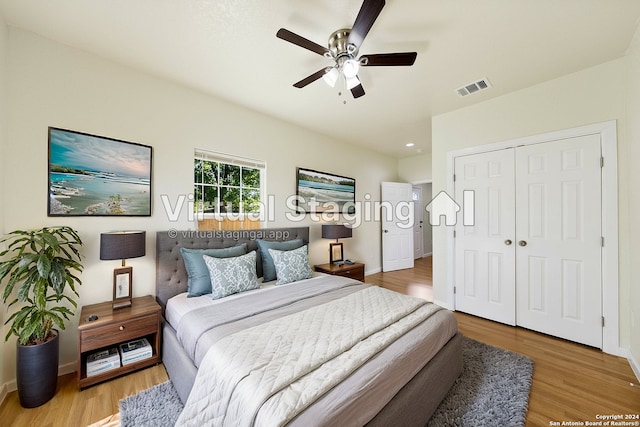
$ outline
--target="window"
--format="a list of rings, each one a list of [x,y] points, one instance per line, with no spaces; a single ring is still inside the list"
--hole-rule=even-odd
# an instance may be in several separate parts
[[[197,213],[220,215],[235,214],[241,216],[251,214],[259,215],[260,213],[265,171],[266,167],[265,162],[257,160],[243,158],[217,153],[196,150],[194,161],[194,208]]]

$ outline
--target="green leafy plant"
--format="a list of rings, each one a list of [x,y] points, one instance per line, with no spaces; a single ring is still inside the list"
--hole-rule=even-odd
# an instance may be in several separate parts
[[[47,227],[33,231],[16,230],[4,237],[0,242],[10,242],[5,250],[0,253],[0,283],[6,282],[3,293],[4,304],[11,300],[9,307],[19,303],[23,306],[8,318],[4,325],[12,324],[5,338],[6,342],[12,334],[17,336],[21,345],[33,345],[45,342],[53,336],[52,330],[54,325],[63,330],[65,320],[69,320],[74,313],[68,306],[78,307],[76,301],[66,293],[67,288],[78,298],[76,284],[81,286],[81,281],[73,272],[82,272],[81,255],[79,249],[83,244],[77,232],[69,227]]]

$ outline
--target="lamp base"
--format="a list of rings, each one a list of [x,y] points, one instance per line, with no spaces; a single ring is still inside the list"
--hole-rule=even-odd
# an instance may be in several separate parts
[[[117,301],[113,303],[112,307],[115,311],[115,309],[119,309],[129,307],[132,305],[131,300],[126,300],[128,301]]]

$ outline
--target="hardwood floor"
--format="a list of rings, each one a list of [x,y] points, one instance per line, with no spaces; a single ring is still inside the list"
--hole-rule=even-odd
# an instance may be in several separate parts
[[[527,426],[549,426],[552,422],[573,421],[597,421],[597,415],[640,415],[640,386],[633,387],[629,384],[638,382],[625,359],[605,354],[598,350],[520,328],[515,328],[461,313],[456,313],[461,332],[470,338],[526,355],[534,360],[535,365],[527,418]],[[38,408],[24,409],[20,407],[17,393],[10,393],[0,407],[0,425],[43,427],[70,426],[84,427],[117,413],[119,400],[167,380],[167,374],[161,364],[81,391],[77,390],[75,374],[60,376],[57,395],[48,403]],[[366,277],[366,282],[432,301],[431,257],[416,261],[416,268],[395,272],[374,274]]]

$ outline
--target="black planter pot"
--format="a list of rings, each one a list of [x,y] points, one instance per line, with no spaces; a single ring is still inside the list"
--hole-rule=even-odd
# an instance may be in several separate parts
[[[42,344],[29,346],[17,344],[17,358],[16,362],[17,374],[17,385],[19,398],[21,406],[28,408],[33,408],[41,405],[47,402],[55,395],[57,384],[59,356],[59,334],[57,330],[55,331],[55,338]]]

